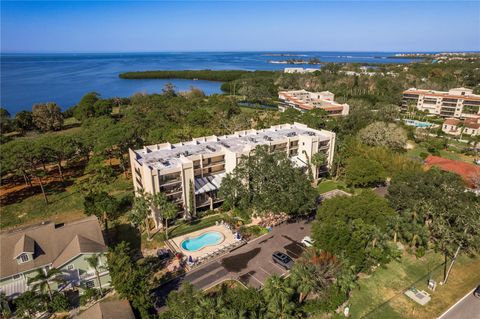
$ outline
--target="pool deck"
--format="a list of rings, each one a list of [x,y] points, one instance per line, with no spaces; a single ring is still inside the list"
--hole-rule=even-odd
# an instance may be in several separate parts
[[[210,227],[199,230],[191,233],[173,238],[169,240],[171,245],[177,252],[181,253],[186,256],[190,256],[194,259],[201,258],[206,256],[227,246],[237,243],[231,230],[222,225],[216,225]],[[213,231],[217,231],[223,235],[223,239],[220,243],[213,245],[204,247],[196,251],[189,251],[182,248],[181,244],[184,240],[199,236],[205,233]]]

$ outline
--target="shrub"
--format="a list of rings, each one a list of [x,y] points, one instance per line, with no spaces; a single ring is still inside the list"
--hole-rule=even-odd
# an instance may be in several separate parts
[[[80,296],[80,305],[84,306],[85,305],[91,301],[97,300],[100,296],[100,292],[98,289],[92,288],[88,288],[84,291],[83,295]]]
[[[420,247],[416,249],[415,254],[417,258],[423,258],[421,257],[425,256],[426,251],[424,247]]]
[[[61,312],[66,311],[68,310],[70,305],[69,304],[68,298],[62,293],[58,292],[54,292],[52,299],[48,304],[48,307],[51,311],[56,312]]]
[[[418,155],[424,160],[429,156],[429,153],[426,152],[422,152]]]

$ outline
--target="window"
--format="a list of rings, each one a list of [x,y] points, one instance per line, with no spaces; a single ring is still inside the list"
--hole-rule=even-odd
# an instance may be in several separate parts
[[[25,262],[29,261],[29,257],[28,254],[22,253],[24,254],[21,254],[19,258],[20,258],[21,263],[25,263]]]
[[[85,286],[88,290],[88,288],[93,288],[95,285],[94,281],[92,280],[87,281],[85,282]]]
[[[67,267],[67,270],[71,271],[72,270],[75,268],[73,264],[69,264]]]

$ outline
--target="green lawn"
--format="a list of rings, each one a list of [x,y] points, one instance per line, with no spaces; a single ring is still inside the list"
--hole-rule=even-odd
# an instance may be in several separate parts
[[[325,180],[327,181],[322,181],[322,182],[318,184],[317,189],[320,194],[322,194],[332,190],[339,189],[345,190],[347,188],[346,184],[342,181],[341,181]]]
[[[425,306],[418,305],[403,294],[404,290],[412,286],[422,290],[427,290],[427,281],[430,274],[438,283],[442,280],[443,270],[443,257],[439,254],[431,252],[421,259],[409,255],[404,257],[399,261],[393,261],[384,268],[377,269],[369,278],[360,278],[358,287],[353,292],[350,300],[351,318],[434,318],[441,314],[477,284],[480,279],[480,257],[472,258],[464,256],[460,257],[452,270],[450,279],[446,286],[437,286],[436,292],[431,292],[432,300]]]
[[[64,222],[80,218],[84,216],[83,209],[83,196],[76,190],[75,186],[71,185],[67,186],[63,189],[51,190],[47,184],[46,189],[48,195],[49,205],[45,204],[41,193],[26,198],[18,202],[2,206],[1,213],[0,228],[8,228],[24,224],[32,224],[44,220],[49,220],[57,222]],[[132,190],[133,186],[130,179],[126,179],[123,175],[119,175],[114,182],[107,186],[107,190],[116,197],[120,198]]]
[[[215,225],[215,222],[226,218],[224,214],[217,214],[213,215],[191,222],[184,222],[169,228],[169,238],[175,237],[189,233],[205,228]]]

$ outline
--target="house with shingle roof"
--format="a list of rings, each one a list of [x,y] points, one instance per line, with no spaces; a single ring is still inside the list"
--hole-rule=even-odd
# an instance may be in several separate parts
[[[124,300],[115,300],[111,301],[102,301],[97,303],[74,318],[81,319],[135,319],[135,317],[131,307],[128,301]]]
[[[28,284],[28,279],[34,276],[38,270],[45,271],[51,268],[56,268],[62,271],[64,283],[60,284],[52,283],[52,288],[60,290],[75,288],[82,290],[99,286],[98,280],[93,269],[88,265],[86,258],[94,254],[100,254],[100,279],[102,287],[108,287],[110,283],[110,278],[107,267],[106,258],[103,254],[107,251],[102,232],[98,220],[94,215],[74,222],[59,224],[48,222],[0,233],[0,291],[5,293],[7,297],[15,298],[31,288]]]

